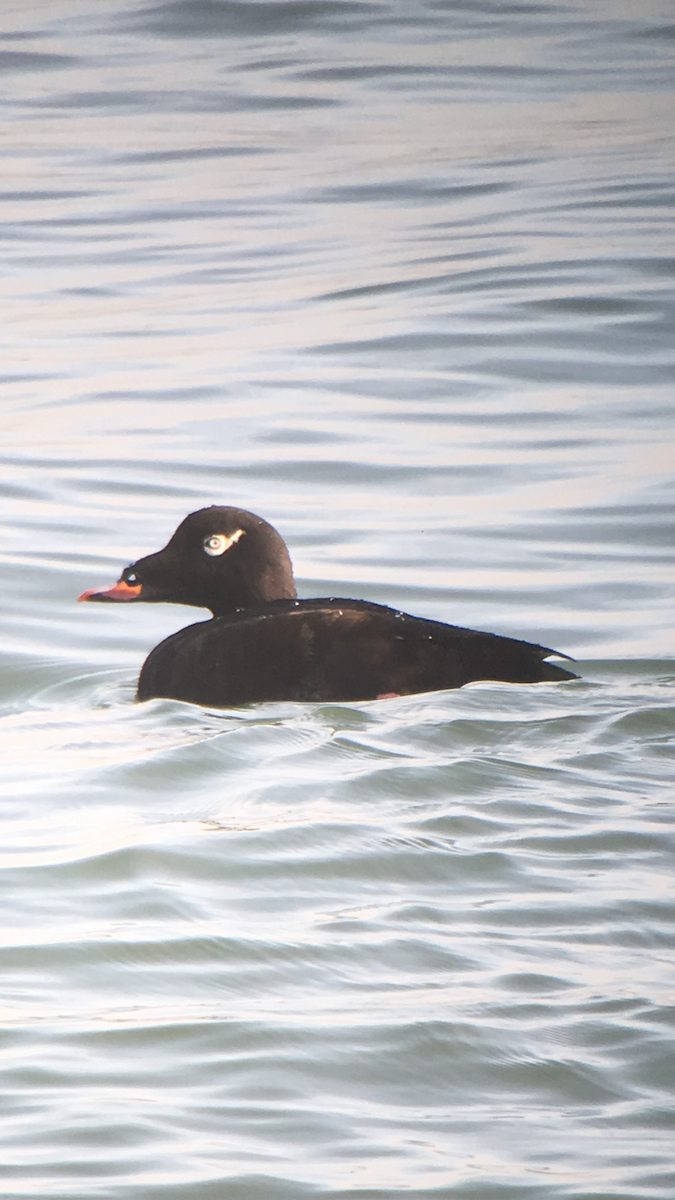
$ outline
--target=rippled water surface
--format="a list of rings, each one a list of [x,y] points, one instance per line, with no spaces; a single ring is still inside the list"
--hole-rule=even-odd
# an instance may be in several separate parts
[[[5,108],[2,145],[3,329],[0,465],[1,1096],[1,1195],[59,1200],[343,1200],[670,1200],[674,1194],[673,822],[675,637],[673,630],[675,27],[670,3],[522,4],[387,0],[161,0],[150,3],[4,2],[0,22]],[[166,606],[75,606],[79,591],[115,580],[121,566],[161,546],[185,513],[212,502],[240,504],[273,521],[290,545],[301,595],[356,595],[443,620],[536,640],[576,656],[579,681],[526,687],[487,682],[453,691],[352,705],[268,705],[217,712],[165,701],[134,705],[135,677],[149,649],[193,614]]]

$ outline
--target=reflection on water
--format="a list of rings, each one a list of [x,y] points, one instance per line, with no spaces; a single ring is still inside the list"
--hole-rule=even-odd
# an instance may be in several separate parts
[[[534,1200],[671,1200],[672,978],[673,564],[672,21],[660,0],[593,8],[370,4],[172,0],[100,9],[71,0],[35,1],[0,15],[0,62],[9,78],[0,200],[5,270],[0,539],[0,795],[2,799],[2,1087],[10,1102],[0,1132],[6,1196],[295,1200],[299,1195]],[[289,542],[302,595],[342,593],[557,646],[579,658],[580,682],[526,688],[486,683],[450,693],[347,706],[272,705],[217,714],[167,702],[133,705],[135,677],[149,648],[196,616],[183,608],[75,606],[78,592],[163,543],[186,512],[213,502],[240,504],[272,520]]]

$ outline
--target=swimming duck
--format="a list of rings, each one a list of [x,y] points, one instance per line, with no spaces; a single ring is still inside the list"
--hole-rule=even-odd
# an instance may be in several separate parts
[[[568,669],[547,660],[550,655],[569,658],[551,649],[509,637],[453,626],[362,600],[334,598],[298,599],[288,550],[280,534],[265,520],[241,508],[213,505],[186,516],[164,548],[129,565],[112,587],[84,591],[79,601],[176,603],[211,609],[212,619],[192,624],[163,640],[147,657],[139,677],[136,699],[170,698],[210,707],[228,707],[264,701],[357,701],[460,687],[476,680],[528,683],[576,679]]]

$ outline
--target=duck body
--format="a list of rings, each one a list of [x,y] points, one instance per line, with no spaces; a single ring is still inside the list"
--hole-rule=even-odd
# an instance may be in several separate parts
[[[278,532],[260,518],[244,510],[215,506],[186,517],[165,549],[129,566],[112,588],[85,592],[79,599],[103,601],[168,601],[209,607],[213,619],[192,624],[162,641],[148,656],[139,676],[137,699],[170,698],[211,707],[227,707],[264,701],[344,702],[454,688],[479,680],[530,683],[577,678],[567,669],[546,659],[557,652],[536,644],[414,616],[368,601],[334,598],[297,600],[288,551]]]
[[[329,598],[306,600],[286,600],[193,624],[163,640],[149,655],[139,677],[137,699],[163,697],[220,707],[274,700],[315,702],[371,700],[379,697],[455,688],[476,680],[497,679],[515,684],[574,678],[568,670],[544,660],[551,650],[525,642],[416,617],[375,603]]]

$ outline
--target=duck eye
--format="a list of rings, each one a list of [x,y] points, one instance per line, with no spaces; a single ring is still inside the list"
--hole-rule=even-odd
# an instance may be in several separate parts
[[[132,586],[139,584],[140,580],[137,574],[134,570],[128,568],[122,573],[122,578],[124,582]]]
[[[228,540],[222,535],[213,535],[203,540],[203,547],[206,553],[210,556],[218,556],[223,554],[228,548]]]
[[[223,554],[244,535],[245,530],[239,529],[230,535],[220,534],[214,534],[204,539],[202,545],[206,554],[212,557],[219,556]]]

